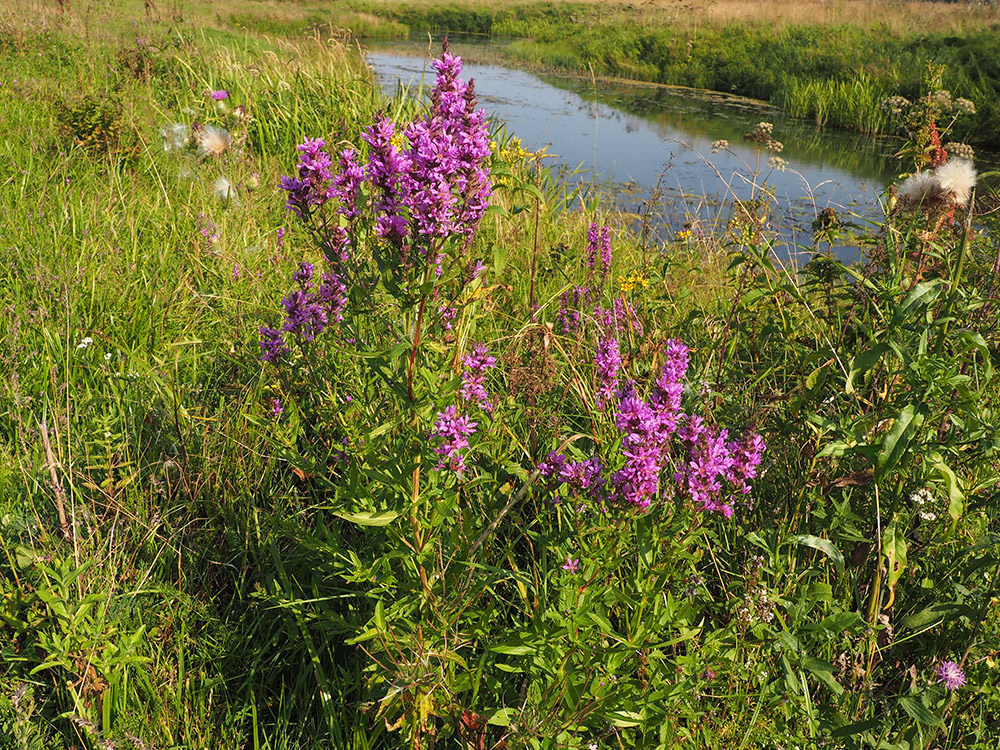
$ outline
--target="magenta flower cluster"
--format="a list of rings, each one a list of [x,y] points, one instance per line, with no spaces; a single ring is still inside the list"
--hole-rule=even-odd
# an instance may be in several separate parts
[[[465,454],[469,446],[468,437],[475,434],[477,425],[469,416],[459,414],[456,406],[450,405],[442,412],[438,412],[434,428],[435,436],[442,441],[434,450],[441,457],[436,467],[438,470],[445,469],[449,470],[461,477],[466,468]]]
[[[586,268],[598,270],[603,281],[611,270],[612,254],[610,232],[610,227],[606,225],[600,227],[597,222],[591,222],[587,234],[588,242],[585,260]]]
[[[342,320],[347,299],[346,295],[347,289],[339,274],[331,268],[317,279],[314,265],[303,261],[292,276],[300,287],[282,300],[285,313],[284,323],[280,329],[263,326],[259,329],[261,336],[261,356],[265,361],[276,362],[289,352],[285,337],[285,333],[302,343],[311,342],[331,324]]]
[[[458,237],[463,254],[485,211],[493,188],[487,164],[490,148],[484,110],[477,109],[473,83],[460,80],[461,59],[447,52],[447,44],[440,60],[433,62],[438,75],[428,116],[407,126],[402,133],[383,115],[361,136],[369,148],[366,161],[353,147],[342,149],[334,161],[322,138],[308,139],[297,147],[299,155],[295,176],[282,176],[280,186],[286,195],[286,207],[303,222],[322,250],[327,266],[319,281],[313,281],[314,269],[301,266],[294,278],[300,287],[283,300],[286,315],[280,327],[261,326],[261,358],[274,363],[288,353],[291,340],[307,344],[344,316],[347,288],[346,281],[354,239],[364,235],[369,223],[361,221],[365,214],[382,246],[397,249],[397,268],[410,269],[416,256],[441,270],[445,238]],[[442,309],[442,325],[449,326],[455,311]],[[336,219],[325,213],[327,204],[335,205]],[[478,275],[483,267],[477,264],[472,275]]]
[[[473,422],[468,415],[460,415],[457,406],[451,405],[442,412],[437,413],[438,418],[434,426],[434,437],[441,441],[434,451],[442,457],[435,468],[449,470],[461,477],[466,467],[465,456],[469,446],[468,437],[474,434],[478,422]],[[471,353],[463,357],[462,381],[459,394],[463,401],[476,405],[487,414],[492,414],[493,408],[485,383],[485,372],[495,366],[496,360],[483,343],[477,343]]]
[[[371,146],[365,175],[375,190],[377,235],[401,250],[401,261],[408,262],[410,257],[408,243],[417,248],[431,263],[440,264],[440,240],[455,235],[470,237],[475,233],[492,193],[492,183],[486,163],[490,147],[484,110],[477,109],[473,82],[466,83],[459,78],[462,68],[461,58],[448,53],[446,48],[441,57],[432,64],[437,74],[429,116],[411,124],[402,132],[407,149],[398,148],[394,125],[384,116],[365,132],[364,139]]]
[[[474,403],[488,413],[492,413],[493,409],[485,383],[486,371],[494,367],[497,359],[491,355],[483,343],[478,343],[470,354],[465,355],[462,360],[463,365],[462,382],[460,390],[460,396],[467,401]]]
[[[675,492],[694,501],[699,510],[719,513],[728,518],[733,516],[735,499],[749,494],[765,448],[763,439],[755,432],[731,441],[728,430],[707,426],[701,416],[682,411],[682,400],[690,356],[688,347],[678,340],[670,340],[665,347],[665,362],[651,388],[648,399],[641,398],[632,383],[618,387],[619,358],[617,340],[609,336],[599,342],[595,359],[599,383],[598,398],[607,403],[618,400],[614,423],[620,434],[620,468],[605,476],[598,458],[572,463],[563,455],[552,453],[539,466],[540,473],[554,482],[564,484],[577,493],[584,490],[596,501],[648,509],[660,492],[662,478],[667,474],[673,479]]]

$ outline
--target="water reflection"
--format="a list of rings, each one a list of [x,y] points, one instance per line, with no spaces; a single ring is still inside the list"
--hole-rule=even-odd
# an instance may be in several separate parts
[[[629,184],[635,189],[615,192],[622,208],[639,213],[652,194],[656,198],[655,233],[665,240],[687,223],[724,220],[733,199],[745,200],[759,195],[764,179],[773,191],[776,206],[772,214],[774,226],[789,244],[811,245],[813,219],[828,206],[862,224],[879,218],[878,195],[901,168],[892,155],[894,144],[885,140],[816,128],[790,119],[764,103],[703,91],[589,81],[533,74],[499,65],[465,64],[465,76],[475,78],[480,102],[495,120],[503,120],[531,151],[547,146],[570,169],[586,167],[580,179]],[[398,86],[433,85],[433,75],[425,50],[414,46],[371,49],[367,57],[382,85],[391,92]],[[774,136],[785,145],[779,156],[788,163],[785,171],[769,168],[767,152],[762,155],[742,138],[761,119],[774,123]],[[712,154],[712,143],[722,139],[729,141],[729,149]],[[850,260],[855,251],[840,247],[839,254]],[[452,51],[460,55],[469,45],[453,44]]]

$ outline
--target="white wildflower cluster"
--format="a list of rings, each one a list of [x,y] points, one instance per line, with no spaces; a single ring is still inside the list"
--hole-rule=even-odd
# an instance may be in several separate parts
[[[937,514],[932,510],[936,504],[934,496],[928,488],[922,488],[911,495],[910,500],[918,510],[918,514],[922,520],[930,522],[937,519]]]
[[[720,151],[729,149],[730,145],[727,139],[720,139],[715,141],[711,145],[711,149],[713,153],[717,153]]]
[[[904,207],[912,207],[923,206],[927,209],[941,207],[955,207],[967,205],[976,184],[977,174],[971,160],[960,158],[953,158],[935,169],[915,173],[906,179],[899,187],[898,192],[899,200]]]
[[[766,585],[758,580],[749,586],[743,601],[736,613],[737,621],[741,628],[747,628],[757,623],[770,623],[774,618],[774,612],[773,605],[769,598]]]
[[[87,349],[93,343],[93,339],[88,336],[81,340],[81,341],[76,347],[77,350]]]
[[[768,164],[770,168],[779,171],[784,171],[787,169],[788,163],[785,159],[777,156],[772,156],[769,160]]]

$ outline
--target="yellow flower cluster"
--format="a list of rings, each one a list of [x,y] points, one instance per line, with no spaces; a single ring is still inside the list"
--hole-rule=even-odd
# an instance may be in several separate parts
[[[676,234],[676,239],[682,241],[686,241],[691,239],[693,235],[692,230],[686,229],[681,231]]]
[[[507,163],[514,164],[521,162],[529,153],[524,149],[522,141],[516,137],[511,137],[499,151],[496,157]],[[491,142],[491,150],[496,154],[498,146],[495,142]]]
[[[626,277],[620,277],[621,292],[625,293],[630,292],[637,288],[637,287],[648,288],[649,284],[648,278],[637,272],[633,272]]]

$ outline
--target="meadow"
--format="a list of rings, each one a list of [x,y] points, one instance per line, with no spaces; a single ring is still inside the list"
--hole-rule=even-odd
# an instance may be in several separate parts
[[[457,59],[442,51],[426,91],[383,96],[363,63],[356,40],[310,4],[19,3],[0,14],[0,114],[5,164],[0,187],[0,747],[21,750],[380,748],[995,748],[1000,740],[1000,532],[996,196],[976,182],[973,164],[939,145],[976,118],[962,96],[940,93],[954,71],[921,62],[918,88],[878,109],[902,138],[905,178],[884,193],[884,222],[858,229],[834,214],[818,216],[811,261],[798,269],[779,264],[767,186],[715,225],[693,225],[660,245],[597,200],[583,200],[481,109]],[[358,30],[397,35],[409,22],[345,4]],[[764,122],[745,136],[761,152],[748,177],[777,155],[780,135]],[[846,237],[866,250],[863,264],[845,267],[828,250]]]
[[[304,8],[312,24],[357,27],[362,36],[397,38],[430,30],[477,35],[504,42],[498,51],[520,64],[564,73],[701,88],[766,100],[790,114],[830,126],[872,133],[892,133],[892,122],[877,105],[889,95],[918,96],[927,61],[949,68],[948,90],[979,103],[978,112],[961,125],[956,139],[995,148],[1000,144],[1000,122],[995,104],[1000,97],[1000,75],[993,52],[998,43],[998,10],[995,4],[850,0],[838,2],[648,2],[644,3],[548,2],[491,3],[478,0],[388,2],[384,0],[352,0],[334,5],[255,4],[232,15],[232,21],[258,31],[301,31]]]

